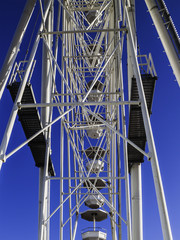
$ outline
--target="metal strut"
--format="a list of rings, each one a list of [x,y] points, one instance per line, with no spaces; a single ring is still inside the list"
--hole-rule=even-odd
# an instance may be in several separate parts
[[[0,167],[9,158],[27,144],[29,145],[36,164],[39,168],[39,205],[38,240],[48,240],[52,238],[94,240],[118,239],[139,240],[143,239],[142,189],[141,166],[147,158],[151,163],[164,239],[171,240],[172,236],[162,182],[150,120],[154,89],[157,77],[151,55],[137,55],[135,0],[124,1],[112,0],[51,0],[39,1],[38,7],[41,14],[41,21],[34,40],[29,58],[23,65],[25,69],[21,69],[20,64],[15,63],[11,78],[10,73],[14,63],[25,32],[35,6],[35,1],[28,0],[3,66],[0,76],[0,99],[10,76],[9,89],[14,103],[0,148]],[[180,85],[180,73],[179,58],[180,48],[178,35],[168,11],[163,0],[145,0],[178,82]],[[19,146],[15,146],[7,153],[13,128],[16,123],[17,114],[22,125],[26,138]],[[56,234],[50,229],[50,222],[53,226],[53,230],[58,228]],[[34,94],[37,94],[38,103],[36,103]],[[123,61],[129,62],[127,68]],[[37,84],[41,75],[41,84]]]
[[[158,6],[155,0],[145,0],[147,6],[159,36],[166,53],[172,68],[177,81],[180,86],[180,62],[179,55],[180,43],[178,35],[174,27],[174,25],[171,18],[170,18],[168,14],[167,9],[165,6],[164,1],[157,1],[159,4],[159,9]],[[163,6],[163,11],[165,11],[165,15],[164,16],[161,12]],[[169,22],[168,23],[165,21],[169,20]]]

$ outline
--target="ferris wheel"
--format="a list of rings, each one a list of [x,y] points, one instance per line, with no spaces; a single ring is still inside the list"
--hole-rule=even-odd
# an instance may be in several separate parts
[[[93,240],[118,239],[139,240],[143,239],[142,222],[142,204],[141,165],[147,158],[151,163],[164,239],[172,239],[172,235],[153,136],[150,121],[153,96],[157,75],[151,54],[147,55],[137,54],[137,46],[135,16],[135,0],[125,1],[101,0],[66,0],[62,1],[48,0],[36,2],[31,0],[27,2],[1,72],[0,93],[2,97],[6,84],[14,103],[0,148],[1,165],[10,157],[23,147],[28,144],[36,165],[39,169],[39,201],[38,240],[47,240],[51,239],[50,225],[57,224],[59,228],[59,239],[74,239]],[[171,63],[178,82],[180,77],[178,56],[180,48],[177,32],[171,19],[168,18],[168,11],[163,1],[151,1],[145,0]],[[6,152],[17,115],[19,117],[26,139],[9,153]],[[31,17],[35,23],[30,41],[27,45],[28,50],[19,56],[18,51]],[[168,27],[163,22],[170,20]],[[53,127],[59,124],[59,130]],[[56,150],[57,142],[61,143]],[[58,203],[53,199],[58,198]],[[59,216],[56,224],[56,216]]]

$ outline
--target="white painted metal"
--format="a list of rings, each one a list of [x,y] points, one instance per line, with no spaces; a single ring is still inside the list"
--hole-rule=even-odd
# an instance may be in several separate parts
[[[151,159],[151,164],[152,168],[154,181],[156,192],[157,199],[161,221],[163,235],[164,239],[172,239],[172,235],[171,230],[168,213],[166,203],[162,181],[159,167],[157,155],[154,140],[148,112],[143,88],[142,81],[140,73],[136,56],[135,47],[133,42],[133,38],[131,28],[129,24],[129,39],[132,56],[132,63],[137,85],[138,90],[141,101],[142,117],[143,115],[144,125],[145,129],[147,138],[148,146],[151,156],[150,161]],[[129,23],[128,13],[126,10],[127,18],[127,23]]]
[[[18,96],[17,96],[11,113],[8,124],[7,125],[3,139],[1,143],[0,150],[1,161],[4,162],[6,161],[5,156],[5,155],[9,141],[14,124],[17,114],[18,109],[17,108],[17,103],[21,101],[22,97],[25,87],[26,83],[30,73],[32,64],[34,59],[35,54],[37,49],[37,47],[39,43],[39,38],[38,36],[36,43],[35,41],[34,47],[32,51],[28,65],[25,74],[25,76],[22,83],[21,84],[18,91]]]
[[[0,99],[1,99],[4,89],[6,85],[14,63],[20,47],[22,41],[25,33],[32,14],[36,3],[36,0],[27,0],[26,4],[24,8],[23,13],[19,22],[17,28],[10,46],[6,57],[2,68],[0,74]]]
[[[39,1],[42,22],[32,50],[24,77],[20,87],[0,149],[0,169],[2,163],[34,138],[43,133],[46,141],[46,150],[44,162],[44,167],[40,169],[39,184],[39,240],[51,240],[49,223],[55,215],[59,213],[59,240],[67,239],[74,240],[79,238],[78,233],[85,221],[80,213],[86,212],[84,205],[93,208],[94,212],[99,213],[94,208],[100,208],[100,213],[106,213],[108,220],[93,218],[89,214],[89,219],[94,227],[91,237],[99,235],[100,231],[96,230],[96,225],[105,223],[108,228],[107,234],[102,237],[113,240],[126,238],[130,240],[143,240],[142,206],[141,164],[134,164],[131,168],[131,191],[129,181],[128,144],[134,147],[151,161],[164,239],[170,240],[172,237],[163,190],[154,141],[148,114],[137,57],[135,15],[134,10],[136,1],[114,1],[110,0],[98,1],[75,1],[71,0],[63,1],[58,0],[59,8],[52,9],[56,1],[46,0],[47,8],[43,7],[45,2]],[[7,148],[18,110],[34,107],[41,107],[41,117],[42,129],[6,155]],[[125,107],[140,103],[148,142],[149,153],[147,153],[127,138],[127,123]],[[33,63],[41,39],[43,43],[41,90],[42,94],[41,103],[36,104],[22,104],[21,101],[26,84],[32,74],[31,67],[35,69]],[[60,131],[55,133],[55,143],[60,139],[59,157],[55,157],[55,164],[58,169],[58,177],[50,177],[48,172],[49,162],[49,156],[51,152],[51,129],[58,121],[60,125]],[[126,92],[131,90],[131,80],[134,75],[136,78],[139,95],[139,101],[126,101]],[[50,198],[53,203],[53,198],[50,194],[50,184],[53,180],[59,183],[58,188],[52,194],[58,196],[59,205],[50,208]],[[126,34],[128,49],[128,90],[126,80],[126,70],[123,65],[124,57],[124,46],[126,42]],[[151,56],[147,61],[148,73],[155,74],[154,66],[150,64]],[[102,132],[97,137],[93,137],[88,131],[97,131],[97,127],[101,127]],[[54,17],[57,16],[57,30],[53,28]],[[102,188],[96,184],[100,178],[104,184]],[[92,22],[87,16],[87,12],[93,16]],[[100,89],[96,88],[98,83],[102,83]],[[54,10],[59,10],[55,16]],[[19,30],[19,37],[23,30]],[[10,67],[5,64],[6,70]],[[93,150],[88,153],[87,149]],[[55,39],[55,46],[52,45]],[[56,39],[53,34],[57,34]]]
[[[44,103],[28,104],[24,104],[18,103],[17,105],[18,109],[24,108],[39,107],[47,107],[54,106],[52,107],[59,106],[84,106],[101,105],[140,105],[140,101],[125,101],[121,102],[117,101],[111,101],[105,102],[107,101],[101,102],[91,102],[87,101],[89,102],[85,102],[81,103],[83,102],[73,103],[66,102],[60,103],[62,102],[56,103]]]
[[[17,114],[18,109],[17,108],[17,103],[21,101],[24,90],[31,71],[31,68],[33,65],[34,58],[37,50],[40,39],[39,33],[36,38],[32,49],[31,54],[29,58],[29,61],[26,68],[24,78],[19,88],[17,96],[10,116],[9,119],[1,144],[0,149],[0,158],[1,158],[0,162],[4,162],[6,161],[5,156],[7,148],[11,134],[14,124]],[[49,2],[46,9],[44,19],[46,19],[49,9],[51,1],[52,0],[49,0]],[[42,23],[39,29],[41,31],[43,26]]]
[[[126,182],[125,180],[126,198],[126,212],[128,225],[127,226],[127,239],[130,240],[132,239],[132,234],[131,215],[130,196],[129,176],[128,157],[127,144],[128,140],[127,142],[123,137],[119,135],[119,140],[120,142],[121,138],[123,139],[123,143],[124,159],[124,166],[125,176]],[[120,80],[119,86],[121,90],[121,99],[123,103],[125,99],[124,86],[124,84],[122,62],[122,52],[124,41],[123,36],[120,47],[120,51],[121,50],[118,56],[117,60],[119,64],[117,65],[117,69],[119,69],[119,72],[117,76],[119,76],[119,80]],[[123,104],[121,107],[121,115],[119,119],[119,126],[118,130],[120,127],[120,120],[122,123],[122,130],[123,136],[127,137],[126,119],[125,108]],[[123,14],[122,25],[125,25],[125,16],[124,14],[125,10],[125,6],[126,4],[124,0],[123,5]],[[121,239],[122,238],[121,231],[119,234],[119,238]],[[119,167],[122,165],[121,160],[119,163]]]
[[[84,232],[82,235],[82,239],[84,240],[87,239],[91,240],[92,238],[93,240],[96,239],[106,240],[106,238],[107,234],[103,232],[99,231],[86,231],[88,232]]]
[[[142,222],[143,224],[142,217],[142,189],[141,184],[142,186],[141,180],[142,182],[141,175],[141,165],[137,163],[134,163],[131,168],[130,170],[131,178],[131,203],[132,231],[132,240],[142,240],[143,238],[143,230],[142,232],[143,227]],[[131,0],[127,9],[129,16],[129,25],[131,26],[132,36],[132,40],[134,44],[134,50],[137,54],[137,46],[136,25],[135,5],[135,1]],[[129,99],[131,99],[131,82],[134,75],[133,65],[132,64],[131,60],[132,50],[129,49],[129,38],[127,42],[128,48],[128,69],[129,95]]]
[[[174,47],[169,35],[166,27],[165,26],[161,16],[158,9],[156,2],[153,0],[145,0],[146,4],[151,15],[152,19],[157,31],[164,48],[170,63],[174,73],[177,81],[180,86],[180,62]]]
[[[132,239],[135,240],[142,240],[143,238],[143,230],[142,207],[142,187],[141,168],[141,164],[137,164],[139,163],[133,165],[131,169],[131,196],[132,214]]]
[[[44,225],[44,220],[49,216],[50,212],[49,206],[50,196],[50,182],[45,179],[49,176],[48,172],[49,160],[51,145],[50,146],[51,138],[51,128],[49,128],[44,132],[46,143],[46,152],[44,162],[45,162],[44,167],[41,167],[39,171],[39,189],[40,193],[39,200],[39,228],[38,240],[49,240],[49,221]],[[47,103],[51,103],[52,99],[52,73],[53,75],[52,63],[49,52],[45,44],[43,44],[42,67],[41,101]],[[44,127],[48,125],[50,121],[51,117],[51,112],[52,112],[50,107],[46,107],[41,109],[41,116],[42,126]],[[52,4],[46,20],[44,20],[44,15],[42,11],[42,20],[44,28],[51,32],[52,28],[53,18],[52,11]],[[52,36],[46,36],[46,40],[48,44],[50,49],[52,48]],[[48,6],[48,0],[45,0],[43,5]]]

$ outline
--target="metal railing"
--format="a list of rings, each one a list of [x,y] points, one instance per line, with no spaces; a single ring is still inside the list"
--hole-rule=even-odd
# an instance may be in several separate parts
[[[103,228],[99,227],[94,227],[96,228],[92,227],[88,227],[84,229],[81,231],[81,234],[88,232],[102,232],[106,234],[107,234],[107,230]]]
[[[152,78],[153,77],[157,76],[156,70],[154,65],[151,53],[150,52],[148,56],[146,55],[138,55],[137,58],[138,56],[138,61],[141,73],[142,74],[151,74]]]

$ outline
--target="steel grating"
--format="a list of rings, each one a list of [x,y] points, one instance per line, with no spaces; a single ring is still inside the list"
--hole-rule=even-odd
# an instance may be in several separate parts
[[[36,133],[42,129],[42,127],[38,110],[34,107],[35,108],[24,108],[20,110],[18,110],[19,121],[20,121],[26,137],[28,139]],[[37,167],[43,167],[44,165],[45,154],[46,148],[46,143],[45,138],[43,133],[41,133],[28,144],[31,150],[35,163]],[[33,92],[32,86],[29,84],[27,84],[24,91],[21,103],[23,104],[32,103],[36,103],[35,98]],[[8,85],[8,88],[10,92],[13,102],[14,102],[20,85],[20,82],[15,82],[10,85]],[[51,176],[55,176],[53,164],[52,163],[50,155],[49,157],[49,173]]]
[[[130,140],[143,150],[145,150],[146,141],[146,137],[143,120],[142,116],[141,107],[136,105],[131,105],[130,108],[129,124],[128,137]],[[157,77],[153,77],[149,74],[145,74],[141,75],[147,104],[149,115],[151,114],[151,110],[153,98],[155,83],[157,79]],[[128,145],[128,156],[129,166],[131,167],[133,163],[140,163],[144,162],[144,155],[137,150],[129,144]],[[135,78],[132,79],[131,97],[131,101],[138,101],[139,99],[138,91]]]

